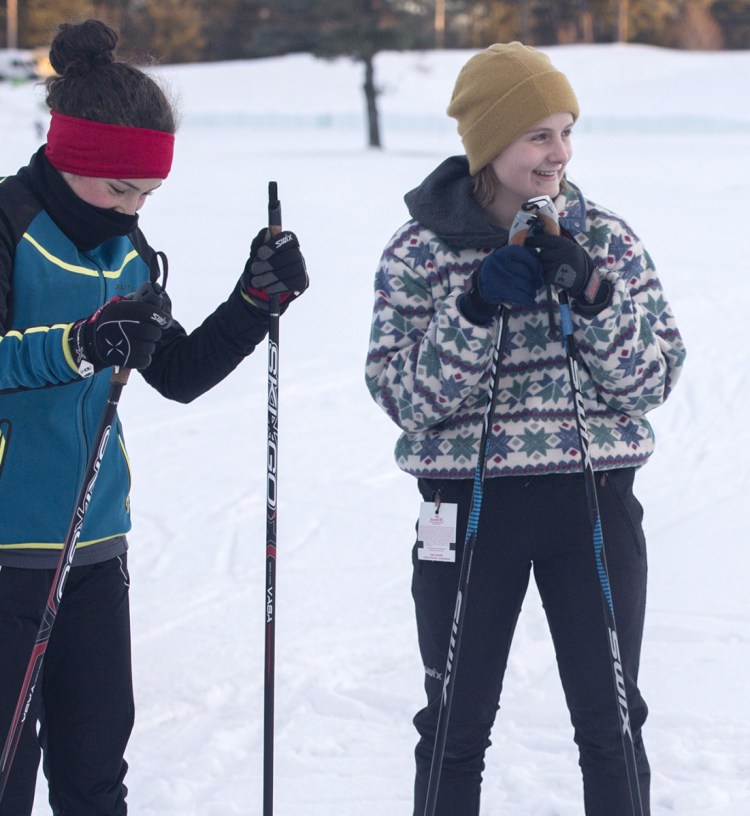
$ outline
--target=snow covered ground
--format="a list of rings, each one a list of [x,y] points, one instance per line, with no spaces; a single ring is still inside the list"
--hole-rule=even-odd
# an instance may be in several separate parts
[[[397,430],[370,400],[363,383],[373,275],[383,245],[407,215],[401,196],[461,145],[444,111],[465,52],[379,55],[384,150],[366,149],[360,67],[346,59],[323,63],[303,55],[252,62],[162,68],[183,112],[173,175],[141,214],[151,244],[169,254],[174,314],[190,329],[229,292],[241,270],[252,238],[265,221],[267,182],[277,180],[286,225],[300,235],[313,286],[282,320],[276,722],[276,813],[312,816],[407,816],[410,812],[414,713],[421,704],[421,675],[410,596],[410,551],[418,505],[416,487],[391,460]],[[570,175],[593,198],[626,216],[653,254],[688,346],[687,369],[670,402],[653,414],[658,451],[637,479],[650,548],[650,597],[641,685],[652,712],[645,733],[654,773],[654,816],[737,816],[750,811],[750,712],[747,677],[750,666],[749,538],[742,514],[750,484],[750,383],[746,357],[750,270],[747,253],[750,120],[746,99],[750,53],[682,53],[635,46],[550,47],[548,51],[579,93],[582,112]],[[170,405],[134,376],[120,403],[135,476],[131,562],[137,721],[128,756],[131,812],[140,816],[224,816],[261,813],[265,526],[266,359],[264,346],[223,384],[191,406]],[[519,624],[484,785],[483,815],[580,816],[582,808],[576,755],[539,599],[531,589]],[[39,95],[29,86],[0,89],[0,173],[14,172],[41,142],[34,122],[47,126]],[[41,783],[35,816],[48,812]]]

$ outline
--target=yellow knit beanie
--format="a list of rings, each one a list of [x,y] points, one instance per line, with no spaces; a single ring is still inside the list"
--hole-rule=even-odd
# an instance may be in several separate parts
[[[469,159],[471,176],[475,175],[519,136],[537,122],[555,113],[570,112],[576,120],[580,114],[577,99],[565,75],[554,67],[546,54],[519,42],[513,42],[506,44],[495,44],[472,57],[464,66],[458,76],[447,113],[458,121],[457,128]]]

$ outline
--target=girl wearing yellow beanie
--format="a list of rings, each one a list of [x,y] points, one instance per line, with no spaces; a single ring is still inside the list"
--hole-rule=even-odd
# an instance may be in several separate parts
[[[470,59],[459,74],[447,113],[456,119],[466,154],[445,159],[405,200],[411,216],[386,245],[377,272],[366,381],[372,397],[402,430],[395,452],[398,466],[415,477],[423,501],[413,552],[413,594],[427,703],[414,717],[417,733],[414,815],[423,816],[457,602],[457,589],[501,310],[509,332],[499,365],[499,385],[487,437],[485,477],[460,649],[435,810],[436,816],[478,816],[485,753],[498,706],[513,633],[532,572],[544,605],[579,752],[586,816],[648,816],[650,772],[641,733],[648,712],[637,683],[646,594],[646,544],[641,524],[642,509],[633,492],[634,476],[653,453],[654,435],[645,414],[663,403],[678,379],[686,351],[651,259],[637,236],[622,218],[586,198],[566,175],[579,106],[569,82],[544,53],[516,42],[494,45]],[[631,799],[612,679],[612,644],[605,627],[576,427],[576,410],[556,315],[561,290],[571,299],[573,331],[579,354],[579,385],[587,420],[613,603],[617,614],[621,684],[627,700],[642,805],[637,810]],[[523,246],[507,245],[514,215],[529,198],[541,195],[553,198],[562,234],[531,236]]]

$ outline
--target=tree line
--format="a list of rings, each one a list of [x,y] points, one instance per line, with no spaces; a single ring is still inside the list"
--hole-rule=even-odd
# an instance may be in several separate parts
[[[636,42],[671,48],[696,49],[750,49],[750,3],[746,0],[470,0],[3,0],[0,45],[6,45],[10,11],[14,15],[19,47],[32,48],[47,45],[59,21],[100,17],[120,30],[122,48],[136,55],[149,55],[163,63],[194,62],[267,57],[303,51],[326,57],[348,55],[363,61],[382,50],[419,50],[433,48],[482,48],[494,42],[516,40],[539,46],[574,43]]]
[[[381,147],[374,56],[385,50],[481,49],[495,42],[518,40],[533,46],[580,43],[634,42],[670,48],[722,50],[750,48],[750,2],[746,0],[447,0],[3,0],[7,24],[9,8],[17,12],[17,20],[2,29],[13,32],[20,47],[39,48],[49,44],[59,22],[96,17],[115,27],[120,35],[120,50],[137,62],[177,63],[262,58],[294,53],[309,53],[322,58],[349,57],[362,65],[368,142],[371,147]]]

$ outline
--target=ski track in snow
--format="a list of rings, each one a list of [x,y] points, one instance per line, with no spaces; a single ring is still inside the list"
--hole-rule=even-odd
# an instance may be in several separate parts
[[[267,180],[277,179],[285,222],[299,234],[310,270],[312,287],[281,322],[280,474],[275,747],[276,812],[313,816],[407,816],[411,811],[413,715],[422,702],[421,674],[410,595],[410,554],[418,501],[414,480],[397,471],[391,454],[397,431],[366,395],[363,377],[374,273],[382,247],[406,216],[402,198],[440,159],[461,149],[443,109],[466,52],[380,56],[385,151],[363,150],[359,68],[348,60],[316,61],[302,55],[273,61],[164,68],[185,109],[174,172],[142,216],[150,242],[170,255],[169,289],[178,319],[190,329],[234,286],[252,237],[264,222]],[[583,111],[570,173],[591,198],[623,214],[639,233],[656,262],[688,347],[687,367],[672,399],[652,415],[658,450],[637,479],[649,545],[650,595],[641,680],[651,712],[645,733],[653,771],[653,816],[736,816],[750,810],[750,743],[746,677],[750,661],[747,531],[740,520],[750,482],[745,303],[750,302],[750,278],[741,243],[745,233],[749,115],[735,105],[750,67],[750,52],[719,54],[669,52],[637,47],[565,47],[550,51],[576,87]],[[134,376],[122,397],[121,412],[135,476],[130,561],[137,719],[128,755],[131,812],[143,816],[228,816],[261,812],[265,497],[265,346],[226,381],[190,406],[169,405]],[[582,807],[577,757],[539,596],[531,586],[519,622],[485,775],[482,816],[580,816]],[[32,123],[44,120],[37,95],[25,88],[0,86],[3,173],[21,166],[38,144]],[[262,93],[267,70],[273,70],[278,92]],[[48,812],[41,780],[34,816]]]

